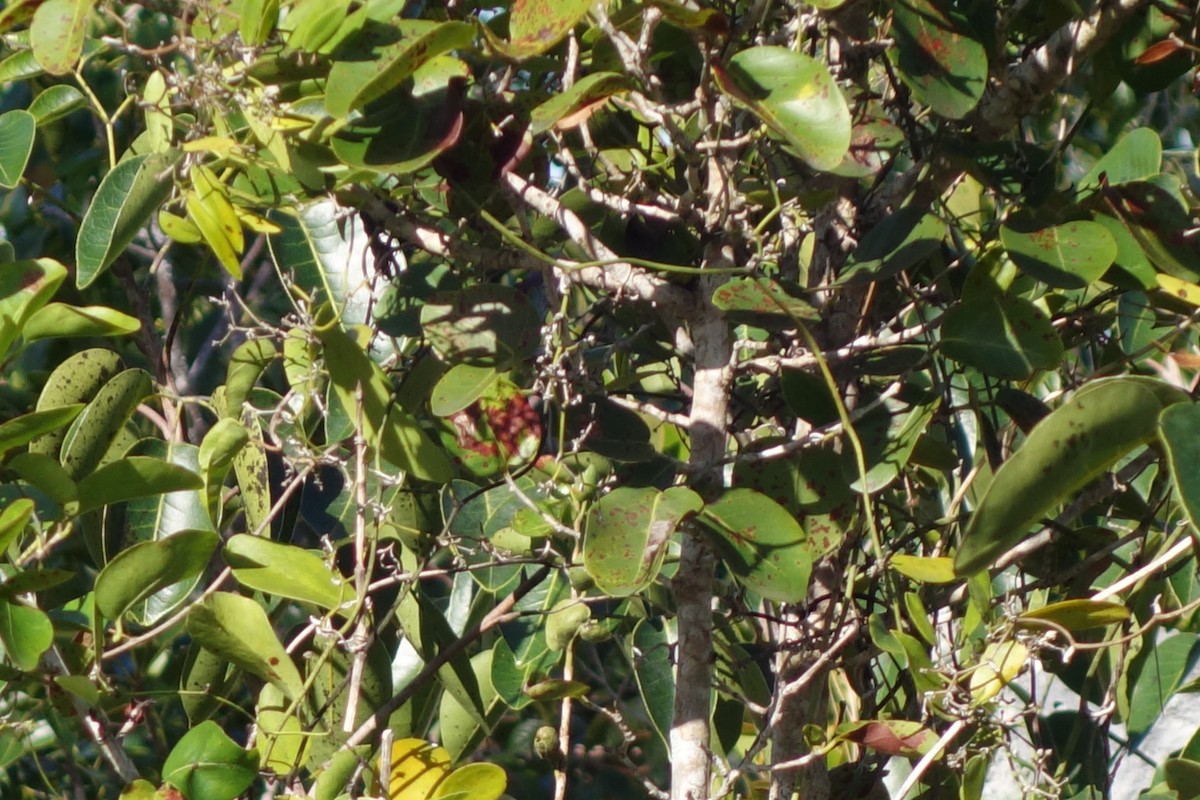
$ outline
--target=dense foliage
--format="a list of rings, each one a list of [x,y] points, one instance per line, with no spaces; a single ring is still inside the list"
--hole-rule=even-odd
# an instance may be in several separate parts
[[[1200,504],[1200,407],[1194,402],[1200,301],[1195,7],[1181,0],[819,0],[495,0],[204,0],[143,3],[17,0],[0,9],[0,577],[0,792],[4,797],[229,800],[240,797],[536,798],[980,797],[987,772],[1046,797],[1107,797],[1115,767],[1144,740],[1200,653],[1200,590],[1193,544]],[[1200,795],[1200,732],[1159,767],[1144,798]],[[1047,705],[1049,686],[1074,704]]]

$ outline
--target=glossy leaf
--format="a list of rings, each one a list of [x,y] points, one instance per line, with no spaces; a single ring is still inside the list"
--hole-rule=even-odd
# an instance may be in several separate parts
[[[224,480],[231,470],[238,455],[250,440],[250,434],[239,421],[227,417],[218,421],[205,435],[198,452],[198,464],[204,484],[204,495],[210,516],[215,524],[220,523],[221,493]]]
[[[205,721],[191,729],[175,744],[163,765],[163,780],[181,791],[186,800],[232,800],[248,788],[257,776],[258,759],[257,752],[244,750],[228,737],[214,721]]]
[[[81,224],[76,244],[77,286],[82,289],[90,285],[116,260],[167,198],[172,190],[171,172],[179,156],[173,151],[127,157],[108,173],[101,182]]]
[[[438,711],[441,746],[445,748],[454,762],[459,761],[475,750],[492,731],[501,714],[507,710],[491,682],[493,651],[485,650],[471,657],[470,663],[479,691],[478,710],[474,702],[468,706],[460,703],[455,693],[443,692]],[[480,719],[479,710],[483,710],[483,720]],[[442,790],[443,784],[438,787],[439,797]]]
[[[522,60],[545,52],[562,40],[586,15],[592,5],[591,0],[514,0],[510,8],[509,39],[505,40],[492,36],[487,37],[490,46],[504,56],[514,60]],[[484,27],[485,34],[490,32]]]
[[[4,553],[25,529],[26,525],[32,517],[35,507],[33,501],[28,498],[19,498],[7,504],[0,512],[0,553]]]
[[[565,130],[578,124],[575,120],[587,115],[590,111],[607,102],[610,97],[628,90],[629,84],[622,74],[610,72],[597,72],[582,77],[566,91],[554,95],[531,112],[529,132],[535,135],[554,128]]]
[[[1179,403],[1164,410],[1158,421],[1158,437],[1164,448],[1167,458],[1167,466],[1178,497],[1189,520],[1194,528],[1200,520],[1200,406],[1194,403]]]
[[[938,115],[952,119],[962,119],[976,106],[985,89],[988,72],[987,55],[983,45],[961,32],[960,27],[930,0],[895,0],[894,15],[897,57],[895,62],[898,73],[918,101],[928,106]]]
[[[0,188],[13,189],[18,185],[24,172],[31,153],[36,129],[36,118],[25,110],[13,110],[0,114]]]
[[[454,366],[439,379],[430,398],[431,412],[437,416],[449,417],[467,408],[484,396],[487,391],[499,376],[495,369],[487,366],[477,367],[463,362]]]
[[[1013,379],[1029,378],[1036,371],[1056,368],[1062,359],[1064,347],[1057,333],[1044,313],[1032,303],[1020,297],[1000,295],[975,297],[964,300],[945,313],[941,330],[942,349],[945,355],[995,377]]]
[[[241,277],[240,257],[244,246],[244,236],[239,218],[229,198],[227,188],[206,168],[197,166],[191,172],[194,189],[185,196],[185,205],[189,219],[199,231],[204,241],[228,273],[236,279]]]
[[[779,602],[801,602],[807,594],[812,562],[812,553],[803,528],[784,508],[768,498],[750,489],[729,489],[715,501],[705,506],[698,518],[713,532],[719,551],[730,570],[750,589],[767,599]]]
[[[633,594],[642,590],[657,576],[665,557],[669,541],[681,521],[687,516],[700,510],[702,503],[698,495],[683,487],[673,487],[662,492],[652,488],[619,487],[599,500],[589,511],[584,542],[584,566],[599,588],[607,594],[621,596]]]
[[[1045,620],[1073,632],[1122,623],[1131,618],[1132,614],[1128,608],[1118,603],[1080,599],[1074,599],[1056,602],[1024,612],[1018,616],[1018,623],[1022,620]]]
[[[346,215],[345,209],[332,202],[322,201],[304,205],[293,215],[280,214],[273,217],[281,231],[268,237],[268,242],[275,265],[281,276],[287,276],[316,303],[324,301],[332,303],[343,327],[369,323],[372,306],[380,301],[373,285],[380,279],[373,271],[374,262],[366,248],[367,234],[359,215]]]
[[[1131,736],[1138,737],[1146,733],[1159,718],[1167,702],[1176,691],[1191,666],[1200,637],[1192,633],[1181,632],[1161,639],[1134,666],[1134,674],[1130,674],[1130,687],[1129,710],[1126,726]]]
[[[1078,185],[1082,193],[1089,194],[1101,186],[1101,175],[1107,184],[1114,185],[1150,179],[1160,173],[1162,160],[1162,143],[1157,131],[1150,128],[1137,128],[1125,134],[1097,161]]]
[[[839,165],[848,151],[851,137],[851,119],[845,98],[823,64],[808,56],[781,47],[764,46],[745,49],[734,55],[724,69],[714,64],[713,73],[721,90],[754,113],[779,137],[814,169],[829,170]]]
[[[63,429],[83,410],[83,404],[74,404],[35,412],[16,417],[0,424],[0,458],[10,450],[27,444],[38,436]]]
[[[42,453],[27,452],[18,454],[10,458],[7,464],[19,477],[39,490],[61,505],[75,502],[77,498],[76,484],[67,473],[56,458]]]
[[[19,670],[32,671],[37,667],[41,655],[47,651],[53,642],[54,631],[50,619],[42,610],[19,603],[0,598],[0,642],[3,646],[8,661]]]
[[[227,592],[216,592],[193,607],[187,618],[187,631],[207,649],[239,667],[275,685],[291,699],[301,696],[303,682],[298,670],[280,643],[263,609],[254,600]]]
[[[68,474],[75,480],[91,472],[100,465],[114,439],[141,402],[154,391],[150,375],[141,369],[130,369],[120,373],[103,385],[81,413],[63,443],[62,463]]]
[[[235,578],[246,587],[270,594],[314,604],[328,610],[336,609],[354,598],[353,588],[319,556],[312,552],[292,545],[249,534],[237,534],[227,541],[223,550],[224,562],[232,568]]]
[[[24,327],[23,334],[27,341],[51,338],[120,336],[135,333],[142,327],[137,318],[105,306],[74,306],[58,303],[50,303],[31,315]]]
[[[332,116],[341,117],[381,97],[409,78],[422,66],[443,53],[467,47],[474,38],[474,27],[468,23],[451,21],[439,24],[417,35],[407,37],[381,53],[370,64],[372,69],[364,70],[355,66],[362,62],[336,62],[330,71],[326,99],[326,109]]]
[[[207,565],[219,542],[217,534],[211,531],[192,530],[179,532],[156,541],[143,541],[123,550],[105,565],[97,577],[95,585],[95,601],[100,613],[110,620],[118,620],[128,611],[155,593],[167,587],[199,575]]]
[[[21,334],[27,320],[50,300],[67,276],[66,268],[50,258],[17,262],[5,265],[0,271],[0,320],[6,318],[11,321],[12,327],[6,330],[0,329],[0,358],[6,353],[13,342]]]
[[[30,42],[35,58],[46,71],[56,75],[62,75],[70,72],[82,56],[88,18],[93,8],[93,0],[47,0],[35,12],[30,30]]]
[[[86,99],[77,88],[65,84],[48,87],[37,95],[29,106],[28,110],[34,117],[38,125],[46,125],[86,106]]]
[[[1095,383],[1089,391],[1079,394],[1046,417],[1030,433],[1017,452],[1000,467],[968,525],[955,558],[955,571],[962,576],[979,572],[1024,538],[1032,525],[1081,488],[1110,468],[1123,455],[1153,439],[1157,431],[1157,420],[1163,405],[1154,393],[1140,385],[1122,381]]]
[[[389,780],[385,795],[390,800],[406,800],[410,798],[420,798],[424,800],[433,796],[439,786],[450,773],[450,758],[447,750],[420,739],[409,738],[394,741],[392,745],[390,767],[387,771]]]
[[[505,770],[496,764],[484,763],[472,763],[457,767],[438,787],[430,800],[489,800],[500,800],[504,795],[507,784],[507,776]]]
[[[133,456],[108,463],[80,479],[78,485],[80,512],[137,498],[155,496],[173,492],[201,488],[203,483],[199,475],[189,469],[152,458],[141,456]]]
[[[635,675],[645,708],[653,726],[663,742],[669,745],[669,735],[674,717],[675,675],[671,659],[671,650],[665,633],[660,624],[649,620],[640,620],[635,627],[631,639],[631,654]]]
[[[308,751],[310,736],[298,712],[278,688],[271,684],[265,684],[259,694],[255,717],[258,738],[256,742],[261,758],[260,766],[278,775],[286,775],[303,765]]]
[[[1070,289],[1083,288],[1100,278],[1117,258],[1117,243],[1103,225],[1089,221],[1074,221],[1033,232],[1020,232],[1006,226],[1000,227],[1000,237],[1010,257],[1025,273],[1053,287]]]

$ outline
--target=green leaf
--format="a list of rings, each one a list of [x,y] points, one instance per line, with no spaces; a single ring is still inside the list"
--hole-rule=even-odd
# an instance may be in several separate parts
[[[180,790],[187,800],[233,800],[254,782],[258,771],[258,757],[256,751],[245,751],[228,737],[214,721],[205,721],[186,732],[171,751],[162,767],[163,780]]]
[[[810,166],[817,170],[829,170],[839,166],[849,149],[852,128],[850,115],[844,96],[822,63],[806,55],[775,45],[743,49],[731,58],[726,68],[713,64],[713,74],[721,90],[754,113]]]
[[[988,71],[987,55],[983,45],[961,33],[959,27],[930,0],[897,0],[894,6],[894,16],[897,57],[895,61],[898,74],[919,102],[928,106],[937,114],[952,119],[962,119],[975,107],[984,92]]]
[[[45,70],[37,61],[31,49],[23,49],[12,53],[0,61],[0,83],[22,82],[45,74]]]
[[[31,103],[27,110],[35,117],[37,125],[45,125],[62,118],[76,110],[86,106],[86,99],[80,90],[72,86],[63,84],[49,87],[41,92]]]
[[[26,452],[12,457],[7,464],[19,477],[43,492],[57,503],[64,505],[74,502],[77,497],[76,484],[67,473],[56,458],[42,453]]]
[[[184,530],[156,541],[139,542],[117,554],[100,572],[95,582],[95,600],[97,609],[109,620],[118,620],[128,611],[152,595],[166,588],[199,575],[207,565],[219,542],[219,536],[212,531]]]
[[[205,435],[198,452],[198,462],[204,483],[204,496],[210,517],[215,525],[219,524],[221,508],[221,493],[224,480],[231,470],[238,455],[250,440],[250,435],[245,426],[235,419],[222,418]]]
[[[54,633],[52,624],[48,616],[39,609],[0,598],[0,640],[9,662],[18,669],[28,672],[33,672],[37,668],[40,657],[52,646]]]
[[[227,372],[224,393],[223,415],[228,418],[239,419],[242,413],[243,406],[251,391],[263,373],[277,357],[279,351],[270,339],[260,338],[249,340],[238,346],[231,356]]]
[[[970,575],[982,570],[1026,537],[1031,526],[1110,467],[1121,457],[1154,438],[1157,430],[1157,420],[1164,405],[1155,394],[1141,385],[1123,380],[1096,381],[1087,392],[1081,392],[1036,425],[1016,453],[999,468],[967,527],[954,561],[958,575]]]
[[[1071,289],[1084,288],[1100,278],[1117,258],[1117,243],[1104,225],[1089,221],[1074,221],[1032,232],[1019,232],[1007,226],[1000,226],[1001,240],[1010,257],[1025,273],[1053,287]]]
[[[24,530],[29,521],[32,517],[35,507],[33,500],[26,498],[16,498],[0,511],[0,554],[3,554]]]
[[[239,34],[243,42],[252,47],[260,46],[269,38],[274,29],[279,13],[280,0],[243,0],[238,16],[239,24]]]
[[[310,738],[309,759],[311,763],[323,763],[350,737],[344,728],[349,712],[350,690],[350,677],[354,669],[355,657],[329,638],[322,636],[315,641],[314,653],[329,652],[329,657],[321,661],[309,660],[309,676],[313,707],[322,710],[317,726],[319,735]],[[393,695],[393,685],[389,653],[382,640],[376,638],[367,649],[359,677],[357,706],[351,727],[359,726]]]
[[[203,487],[203,481],[194,471],[153,458],[135,456],[114,461],[99,468],[79,480],[78,489],[80,512],[137,498],[155,496],[172,492],[199,488]]]
[[[274,684],[291,699],[299,698],[303,691],[303,681],[295,665],[280,643],[263,609],[254,600],[227,592],[216,592],[193,607],[187,618],[187,630],[202,646],[244,670]]]
[[[981,296],[967,298],[944,314],[941,332],[942,351],[945,355],[995,377],[1011,379],[1026,379],[1038,370],[1055,369],[1063,358],[1064,347],[1049,319],[1037,306],[1025,299],[1009,295]]]
[[[706,505],[698,518],[713,532],[721,555],[731,571],[750,589],[765,598],[779,602],[800,602],[806,597],[812,564],[812,552],[805,533],[795,518],[773,500],[750,489],[731,489],[723,493],[717,500]]]
[[[903,554],[899,554],[892,557],[888,562],[890,567],[909,578],[920,583],[943,584],[955,582],[959,579],[954,571],[952,558],[946,557],[925,557]]]
[[[663,492],[651,487],[638,488],[622,486],[607,494],[590,508],[587,519],[583,551],[584,566],[599,588],[609,595],[624,596],[640,592],[656,578],[664,560],[670,540],[683,518],[700,510],[703,502],[695,492],[683,487],[672,487]]]
[[[662,740],[669,748],[669,735],[674,717],[675,674],[671,659],[670,645],[661,621],[644,619],[637,623],[630,639],[631,657],[639,690],[651,723]]]
[[[126,157],[105,176],[101,182],[81,224],[76,245],[77,286],[82,289],[92,284],[130,244],[158,208],[169,196],[173,187],[171,172],[180,155],[176,151]]]
[[[540,321],[528,299],[514,288],[497,284],[478,284],[459,291],[435,293],[422,308],[420,318],[423,331],[433,347],[444,360],[451,364],[466,363],[478,366],[492,366],[501,371],[531,355],[537,345]]]
[[[136,318],[106,306],[92,306],[82,307],[56,303],[50,303],[37,311],[30,317],[23,330],[24,338],[28,341],[47,338],[120,336],[135,333],[142,327],[140,321]]]
[[[1123,135],[1093,166],[1082,180],[1077,184],[1082,197],[1088,196],[1101,186],[1101,175],[1110,186],[1153,178],[1161,172],[1162,160],[1162,143],[1157,131],[1150,128],[1137,128]]]
[[[235,279],[240,279],[242,274],[240,258],[245,243],[241,223],[228,195],[228,188],[205,167],[197,166],[190,171],[194,190],[186,194],[185,203],[188,217],[225,270]]]
[[[30,42],[33,53],[38,62],[47,72],[57,75],[67,74],[74,68],[82,55],[88,20],[95,0],[47,0],[35,12],[30,29]]]
[[[339,329],[332,326],[316,331],[325,348],[325,357],[333,389],[344,409],[354,411],[360,390],[362,401],[363,433],[369,443],[374,444],[385,459],[421,479],[443,484],[452,476],[452,469],[448,457],[421,429],[416,419],[391,402],[392,394],[385,376],[354,339]]]
[[[947,232],[946,225],[934,215],[926,213],[920,207],[906,207],[887,217],[871,228],[852,252],[838,278],[838,283],[852,284],[885,280],[920,263],[939,249]]]
[[[246,521],[246,530],[255,534],[269,531],[272,505],[269,470],[261,431],[251,412],[247,410],[242,415],[243,426],[249,433],[249,442],[239,450],[233,461],[233,466],[242,500],[242,506]]]
[[[1164,410],[1158,421],[1158,436],[1165,450],[1170,475],[1181,504],[1194,530],[1200,530],[1197,525],[1200,520],[1200,435],[1200,405],[1193,403],[1179,403]]]
[[[1018,617],[1018,625],[1023,620],[1043,620],[1052,623],[1072,632],[1122,623],[1133,616],[1128,608],[1118,603],[1080,599],[1073,599],[1053,603],[1021,613]]]
[[[121,361],[117,353],[106,349],[94,348],[81,351],[70,356],[55,368],[47,380],[37,401],[37,411],[45,411],[90,402],[107,382],[119,373]],[[68,432],[60,429],[42,435],[30,443],[30,452],[41,453],[58,456]]]
[[[28,162],[32,149],[36,126],[36,120],[32,114],[23,110],[12,110],[0,115],[0,188],[13,189],[18,185]]]
[[[500,716],[506,710],[491,682],[493,651],[489,649],[473,655],[469,662],[479,689],[479,706],[484,712],[482,722],[473,702],[470,706],[463,705],[454,693],[444,692],[439,703],[438,720],[441,742],[453,761],[459,761],[476,749],[493,729]]]
[[[925,405],[917,406],[907,414],[887,413],[885,424],[877,427],[869,425],[870,415],[858,427],[857,433],[864,447],[868,469],[865,480],[858,475],[857,464],[852,471],[851,489],[860,493],[873,494],[889,486],[903,471],[908,464],[919,439],[926,431],[940,403],[936,401]]]
[[[507,775],[504,769],[496,764],[484,763],[471,763],[459,767],[450,773],[438,786],[430,800],[448,800],[455,798],[474,800],[500,800],[507,786]]]
[[[93,400],[89,402],[76,421],[63,444],[61,461],[69,476],[76,480],[92,471],[100,465],[111,444],[142,401],[155,391],[149,373],[139,369],[129,369],[115,376],[101,387]]]
[[[416,36],[407,37],[380,53],[376,59],[369,61],[370,69],[365,71],[360,65],[364,62],[336,62],[330,70],[325,105],[330,116],[342,117],[384,95],[412,76],[415,71],[438,56],[449,51],[467,48],[473,40],[475,29],[469,23],[452,21],[442,23]]]
[[[321,201],[302,206],[294,215],[276,214],[271,217],[281,231],[269,235],[268,243],[276,269],[291,282],[308,294],[312,303],[330,302],[343,327],[370,323],[372,306],[380,300],[371,287],[375,274],[369,271],[370,260],[365,249],[367,234],[359,215],[346,216],[345,209],[333,202]]]
[[[490,46],[508,59],[522,60],[547,51],[560,41],[580,22],[590,9],[593,0],[514,0],[510,10],[509,37],[507,41],[491,35],[487,27],[482,28]]]
[[[75,419],[83,408],[81,403],[34,412],[19,416],[0,424],[0,458],[10,450],[28,443],[38,436],[61,429]]]
[[[248,534],[237,534],[227,541],[223,550],[223,560],[233,569],[234,577],[246,587],[277,596],[314,604],[328,610],[337,609],[354,598],[354,589],[319,556],[313,552],[295,546]]]
[[[337,31],[339,27],[346,19],[349,12],[350,0],[301,0],[290,9],[280,28],[285,32],[285,40],[288,48],[309,52],[317,52]]]
[[[441,56],[428,62],[414,74],[412,91],[397,89],[368,106],[361,115],[333,134],[332,145],[335,156],[345,164],[369,169],[382,174],[408,174],[427,166],[436,156],[455,145],[462,133],[465,118],[463,114],[469,69],[464,62],[449,56]]]
[[[782,285],[769,278],[735,278],[717,287],[712,296],[713,305],[729,313],[731,320],[761,327],[768,325],[789,328],[801,321],[814,321],[819,319],[819,313],[809,302],[788,294]]]
[[[15,339],[20,336],[27,320],[50,300],[66,277],[67,271],[64,266],[50,259],[37,259],[6,264],[0,271],[0,321],[6,318],[12,323],[11,327],[4,326],[0,334],[0,358],[5,355]]]
[[[229,695],[234,678],[240,674],[223,658],[205,649],[194,641],[188,647],[179,680],[179,697],[188,719],[193,726],[212,715],[222,708],[220,698]]]
[[[1185,758],[1167,758],[1162,765],[1162,771],[1168,786],[1175,791],[1179,800],[1192,800],[1200,794],[1200,762]],[[1144,798],[1148,795],[1143,793],[1139,798]]]
[[[1130,677],[1130,689],[1129,712],[1126,725],[1131,737],[1140,738],[1159,719],[1166,704],[1179,686],[1191,665],[1200,636],[1190,633],[1177,633],[1160,640],[1140,656],[1132,666],[1134,673]]]
[[[449,417],[467,408],[484,396],[500,374],[492,367],[487,366],[477,367],[463,362],[454,366],[439,379],[433,390],[430,400],[430,406],[433,414],[440,417]]]
[[[531,113],[529,132],[535,136],[559,125],[564,120],[603,104],[611,97],[629,90],[629,83],[622,74],[610,72],[598,72],[583,77],[577,81],[566,91],[555,94],[548,100],[535,108]]]
[[[284,695],[273,685],[267,684],[261,689],[256,707],[255,724],[258,732],[257,747],[261,755],[261,767],[276,774],[285,776],[303,765],[307,756],[310,733],[300,718],[300,713]]]

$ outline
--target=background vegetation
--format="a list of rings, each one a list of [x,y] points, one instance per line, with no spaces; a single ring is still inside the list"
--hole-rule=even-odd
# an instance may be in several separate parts
[[[237,797],[542,798],[980,798],[989,769],[1036,797],[1100,798],[1184,682],[1198,652],[1195,522],[1200,513],[1200,406],[1195,405],[1200,266],[1195,86],[1197,8],[1181,0],[819,0],[611,0],[253,0],[141,3],[18,0],[1,8],[0,112],[0,791],[5,797],[230,800]],[[1200,796],[1200,735],[1159,765],[1144,798]],[[1047,706],[1051,684],[1073,703]]]

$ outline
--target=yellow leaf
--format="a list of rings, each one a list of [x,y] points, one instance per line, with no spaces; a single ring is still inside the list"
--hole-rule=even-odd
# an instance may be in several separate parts
[[[990,644],[982,655],[980,665],[970,674],[969,689],[976,702],[984,703],[996,697],[1004,687],[1020,673],[1028,657],[1028,649],[1023,643],[1013,640]]]
[[[392,746],[386,797],[390,800],[431,800],[438,786],[450,775],[450,756],[445,749],[415,737],[394,741]]]
[[[1159,288],[1176,298],[1194,306],[1200,306],[1200,286],[1160,272],[1156,277]]]
[[[1050,604],[1038,609],[1027,611],[1020,615],[1019,620],[1043,620],[1056,624],[1069,631],[1077,631],[1120,623],[1130,618],[1131,612],[1124,606],[1116,603],[1083,599],[1073,599]]]

